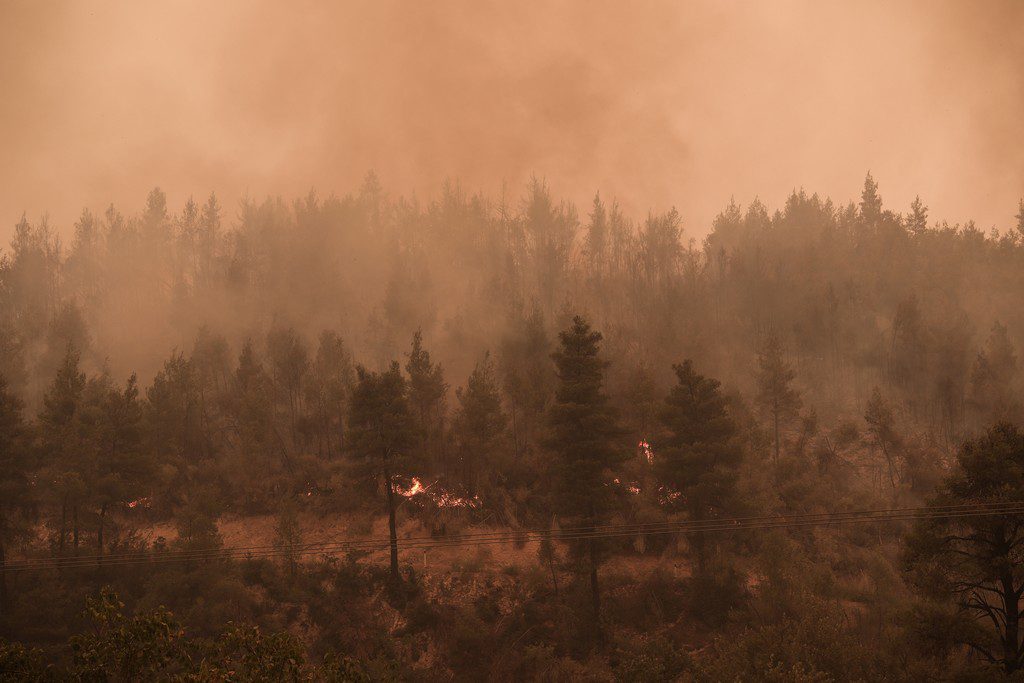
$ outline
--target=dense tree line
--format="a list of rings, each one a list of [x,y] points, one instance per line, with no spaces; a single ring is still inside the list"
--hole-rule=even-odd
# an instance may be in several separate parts
[[[83,211],[68,248],[46,222],[19,221],[0,269],[0,565],[21,558],[54,558],[38,585],[25,572],[0,572],[0,634],[38,643],[53,653],[70,632],[36,630],[27,608],[34,600],[61,614],[107,583],[123,584],[140,606],[173,601],[172,584],[237,605],[256,603],[227,596],[254,586],[276,586],[261,604],[269,611],[325,597],[352,600],[367,623],[363,633],[337,633],[335,612],[308,616],[325,635],[305,641],[318,655],[345,643],[347,675],[409,675],[424,637],[455,650],[484,635],[533,654],[503,664],[525,676],[740,677],[821,680],[932,675],[969,649],[1010,673],[1022,667],[1016,522],[1002,518],[922,523],[904,540],[905,526],[741,534],[634,533],[617,538],[558,531],[630,524],[726,520],[747,515],[1016,499],[1022,404],[1016,355],[1024,327],[1024,210],[1006,233],[931,223],[919,198],[905,215],[886,209],[870,174],[859,203],[840,206],[800,190],[773,213],[759,201],[725,207],[701,246],[685,241],[679,213],[651,214],[638,225],[596,196],[585,218],[535,180],[518,203],[467,195],[452,183],[430,204],[388,196],[372,174],[357,192],[344,198],[244,201],[229,220],[215,195],[170,214],[164,194],[154,189],[139,216]],[[415,516],[438,537],[454,537],[473,524],[554,532],[538,548],[538,577],[520,577],[531,593],[512,614],[445,614],[401,555],[403,521]],[[146,579],[103,559],[121,551],[151,562],[166,550],[214,550],[223,543],[217,520],[225,515],[274,515],[283,573],[254,561],[226,566],[216,579],[197,566],[159,568]],[[298,561],[302,516],[385,516],[389,544],[387,580],[356,562]],[[422,481],[468,504],[442,522],[402,504]],[[398,634],[370,618],[374,591],[345,585],[368,587],[379,580],[408,625]],[[828,644],[810,633],[819,626],[850,646],[855,667],[842,668]],[[159,675],[196,671],[176,643]],[[621,561],[663,558],[654,572],[627,578]],[[175,528],[169,540],[143,541],[136,531],[161,523]],[[393,638],[405,645],[375,660],[373,638]],[[620,596],[633,590],[654,601],[632,614]],[[31,652],[5,648],[3,656],[34,667]],[[327,676],[324,669],[302,663],[287,675]],[[211,654],[229,646],[205,641],[188,646]],[[685,558],[682,577],[663,567],[672,558]],[[141,612],[134,619],[155,619],[169,629],[167,615]],[[264,626],[297,628],[289,620],[263,618]],[[231,631],[260,645],[272,636]],[[478,625],[473,635],[445,621]],[[96,563],[81,580],[81,557]],[[708,645],[696,661],[684,651]],[[466,660],[462,674],[485,665]],[[866,638],[880,649],[859,651]]]

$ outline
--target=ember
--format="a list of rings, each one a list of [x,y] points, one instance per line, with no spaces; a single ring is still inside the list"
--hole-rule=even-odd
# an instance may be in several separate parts
[[[405,489],[400,486],[396,486],[396,493],[410,499],[423,493],[437,508],[466,508],[475,509],[482,504],[478,496],[463,497],[449,491],[441,490],[437,493],[437,486],[436,482],[425,486],[419,478],[413,477],[409,488]],[[434,491],[429,490],[434,487]]]
[[[407,489],[402,490],[401,486],[396,486],[396,492],[400,495],[409,498],[425,492],[431,487],[427,486],[424,486],[418,478],[413,477],[411,481],[411,486]]]
[[[638,449],[640,454],[644,456],[648,463],[653,463],[654,454],[651,445],[644,438],[638,444]]]

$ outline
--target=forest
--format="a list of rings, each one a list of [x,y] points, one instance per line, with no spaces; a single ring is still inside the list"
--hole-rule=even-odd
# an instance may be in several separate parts
[[[725,205],[711,226],[685,226],[677,210],[631,217],[605,195],[579,208],[539,178],[496,196],[474,194],[452,179],[429,199],[392,195],[374,173],[348,194],[221,203],[214,194],[172,206],[159,188],[137,209],[84,210],[72,228],[22,216],[0,262],[0,680],[256,680],[975,681],[1024,677],[1024,396],[1018,355],[1024,343],[1024,200],[1013,225],[989,230],[934,219],[921,197],[907,207],[889,207],[870,172],[858,199],[841,204],[799,188],[778,208],[754,198]]]

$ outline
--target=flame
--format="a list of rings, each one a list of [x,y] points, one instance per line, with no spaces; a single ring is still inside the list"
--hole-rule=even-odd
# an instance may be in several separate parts
[[[643,456],[644,456],[648,463],[653,463],[654,455],[653,450],[649,442],[645,439],[641,439],[641,440],[638,444],[638,449]]]
[[[411,479],[412,485],[407,489],[403,490],[400,486],[396,486],[396,491],[405,498],[410,498],[418,494],[426,492],[429,486],[424,486],[418,478],[414,477]]]
[[[396,484],[396,492],[407,499],[423,494],[439,508],[467,508],[474,509],[483,504],[477,495],[470,497],[463,497],[449,491],[432,492],[430,490],[437,482],[425,485],[418,477],[413,477],[409,488],[403,488]]]
[[[127,503],[127,508],[134,509],[139,507],[144,508],[150,508],[150,500],[147,496],[139,499],[131,501]]]

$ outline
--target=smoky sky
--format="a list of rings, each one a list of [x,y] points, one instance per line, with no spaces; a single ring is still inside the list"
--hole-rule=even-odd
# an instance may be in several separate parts
[[[688,1],[420,2],[31,2],[0,1],[0,235],[7,235],[24,210],[32,220],[47,212],[58,229],[67,230],[83,206],[99,211],[111,202],[133,213],[153,186],[164,188],[173,207],[214,190],[229,208],[244,196],[346,193],[372,168],[391,192],[428,200],[445,179],[459,179],[465,188],[515,200],[532,174],[546,178],[554,192],[585,206],[596,190],[638,215],[677,206],[691,236],[701,236],[730,197],[779,205],[791,189],[803,187],[842,201],[857,197],[865,171],[872,170],[888,207],[903,211],[919,193],[935,218],[976,219],[982,228],[1010,226],[1024,187],[1024,2],[984,0],[957,2]]]

